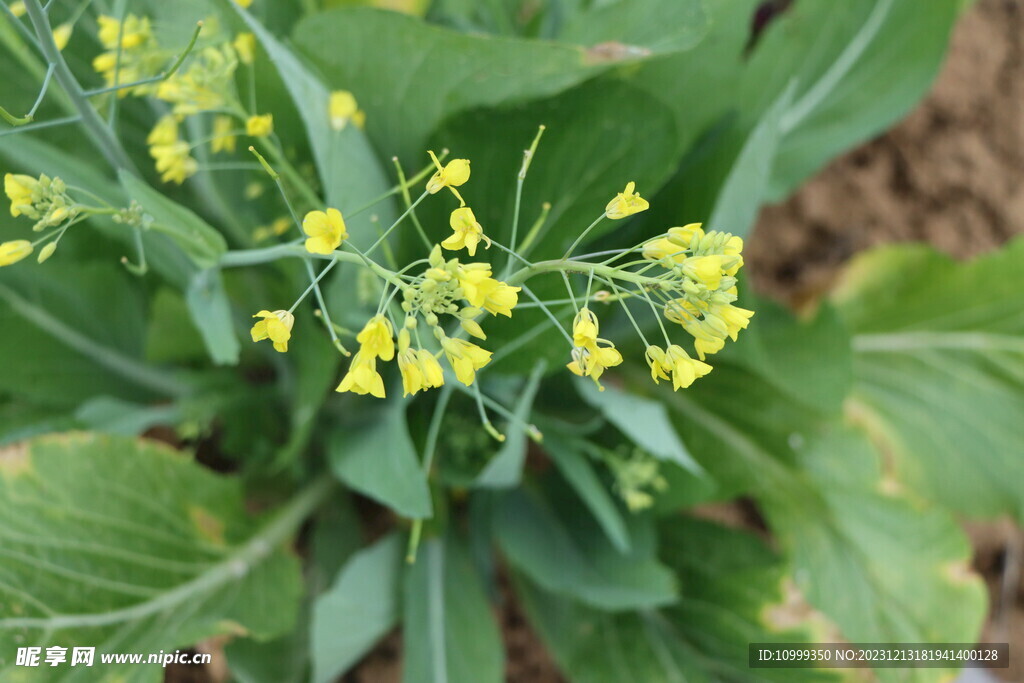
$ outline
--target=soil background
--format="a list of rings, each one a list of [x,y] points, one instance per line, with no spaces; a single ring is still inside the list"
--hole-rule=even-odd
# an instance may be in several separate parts
[[[954,34],[948,58],[928,97],[898,126],[831,163],[784,203],[763,209],[746,251],[748,268],[758,291],[796,305],[809,301],[828,290],[845,263],[858,251],[889,242],[926,241],[960,259],[990,250],[1024,231],[1024,0],[979,0],[961,19]],[[1009,642],[1015,655],[1013,668],[996,673],[1006,680],[1024,680],[1024,584],[1021,569],[1024,545],[1020,529],[1007,520],[966,526],[976,548],[975,567],[987,579],[993,605],[983,638],[993,642]],[[506,679],[512,683],[552,683],[564,680],[506,592],[499,614],[508,656]],[[342,678],[343,683],[398,683],[401,679],[399,633],[388,637],[354,670]],[[739,510],[706,511],[720,518],[738,514]],[[169,680],[199,680],[170,672]],[[929,0],[920,0],[925,12]]]

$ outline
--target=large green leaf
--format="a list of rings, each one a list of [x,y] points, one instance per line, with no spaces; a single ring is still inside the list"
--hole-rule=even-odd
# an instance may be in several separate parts
[[[333,470],[339,478],[354,489],[387,505],[403,516],[423,519],[431,516],[432,508],[426,475],[421,466],[407,426],[405,415],[406,404],[400,400],[393,400],[379,409],[377,417],[360,427],[353,426],[336,432],[329,446],[329,454]]]
[[[188,286],[186,301],[189,312],[201,335],[211,359],[218,365],[234,365],[238,363],[241,345],[235,333],[230,302],[226,293],[221,272],[215,268],[196,272]]]
[[[886,456],[886,474],[895,483],[924,494],[966,515],[985,516],[1008,513],[1024,520],[1024,491],[1019,484],[1024,475],[1021,418],[1024,413],[1024,302],[1021,264],[1024,257],[1024,240],[1017,240],[999,252],[960,264],[924,246],[893,247],[869,253],[854,262],[833,299],[853,334],[855,386],[847,413],[864,426]]]
[[[247,515],[239,482],[206,471],[184,455],[154,443],[84,434],[45,437],[0,451],[0,515],[4,520],[0,595],[5,606],[0,623],[0,664],[11,668],[17,646],[95,646],[98,653],[174,651],[216,634],[241,633],[262,639],[277,636],[293,627],[301,590],[298,562],[281,544],[329,489],[322,486],[296,500],[265,526]],[[153,681],[160,671],[131,671],[127,666],[101,670],[81,667],[60,669],[61,680],[93,680],[132,677]]]
[[[508,494],[501,499],[494,517],[494,533],[505,556],[512,566],[546,589],[574,598],[594,607],[610,610],[642,609],[671,603],[676,598],[676,586],[670,572],[655,560],[651,529],[643,527],[649,520],[634,517],[628,520],[629,534],[634,540],[630,552],[622,552],[614,547],[594,521],[576,506],[571,510],[554,510],[551,503],[533,494],[517,491]]]
[[[430,539],[420,546],[416,562],[407,572],[404,586],[403,655],[403,682],[410,683],[495,683],[503,680],[504,660],[500,636],[478,575],[465,551],[455,537],[450,534],[443,539]]]
[[[796,585],[811,604],[834,621],[845,639],[854,642],[974,642],[985,610],[983,585],[969,570],[970,548],[961,530],[946,512],[903,492],[893,492],[883,483],[878,454],[863,435],[817,416],[753,373],[722,363],[687,394],[674,394],[669,401],[679,425],[698,457],[721,484],[752,495],[761,505],[774,531],[792,558]],[[919,674],[924,681],[937,672]]]
[[[773,617],[784,610],[784,563],[762,543],[749,534],[679,516],[664,521],[662,531],[666,558],[678,575],[683,589],[677,604],[662,609],[609,615],[547,592],[520,577],[517,586],[530,620],[569,679],[591,683],[631,681],[638,683],[673,683],[691,681],[835,680],[831,674],[809,670],[750,670],[747,665],[747,643],[754,642],[806,643],[825,636],[811,631],[811,624],[801,616]]]
[[[678,435],[668,416],[665,406],[660,402],[607,386],[604,391],[599,391],[591,381],[581,377],[585,381],[576,381],[576,387],[584,401],[599,411],[612,424],[639,447],[657,459],[674,463],[698,475],[702,473],[700,465],[695,461]]]
[[[334,680],[357,661],[383,636],[397,623],[399,614],[399,573],[402,561],[402,540],[397,534],[392,534],[356,554],[343,569],[334,584],[315,602],[311,632],[311,654],[313,666],[313,680],[318,682]]]
[[[104,394],[131,400],[150,398],[156,393],[173,395],[180,388],[176,381],[159,370],[145,365],[141,360],[144,335],[145,305],[138,284],[115,264],[66,264],[58,275],[39,277],[36,264],[25,263],[6,270],[0,279],[0,316],[5,332],[0,338],[0,350],[10,361],[0,375],[0,389],[38,404],[70,408],[95,395]]]
[[[464,34],[428,25],[414,17],[366,8],[343,8],[309,16],[300,21],[294,32],[296,45],[321,69],[330,87],[351,90],[367,113],[367,130],[380,155],[397,156],[408,163],[426,159],[424,146],[430,133],[448,116],[467,109],[552,95],[573,86],[618,62],[636,58],[629,55],[603,62],[589,56],[583,48],[549,42]],[[453,148],[455,155],[464,155],[461,149]]]

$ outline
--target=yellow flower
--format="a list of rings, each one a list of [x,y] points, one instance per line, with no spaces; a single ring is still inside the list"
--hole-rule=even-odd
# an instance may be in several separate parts
[[[329,112],[330,124],[333,130],[338,131],[343,130],[351,120],[358,128],[363,128],[365,124],[365,113],[359,109],[356,99],[351,92],[344,90],[338,90],[331,93],[329,99]]]
[[[661,379],[669,380],[669,375],[670,367],[667,356],[665,351],[656,345],[651,345],[646,348],[645,354],[645,358],[651,369],[651,376],[653,381],[657,384]]]
[[[599,332],[599,322],[595,314],[586,307],[584,307],[576,314],[573,324],[573,342],[576,347],[591,347],[596,346]]]
[[[725,304],[712,309],[712,313],[725,323],[727,329],[727,333],[733,341],[737,341],[737,336],[740,329],[746,329],[749,323],[749,319],[754,315],[753,311],[734,306],[730,304]]]
[[[735,276],[744,263],[741,253],[743,248],[743,240],[738,236],[733,235],[728,240],[723,250],[724,271],[727,276]]]
[[[654,261],[659,261],[670,256],[677,263],[682,263],[686,260],[687,256],[684,248],[672,243],[668,238],[660,237],[649,241],[643,245],[642,254],[643,258]]]
[[[147,143],[150,146],[167,145],[173,144],[178,141],[178,122],[176,117],[171,114],[167,114],[160,119],[151,131],[147,137]]]
[[[253,33],[248,32],[238,33],[232,45],[240,61],[245,64],[249,65],[253,63],[255,59],[256,45],[256,39]]]
[[[343,378],[336,389],[337,392],[351,392],[363,395],[369,394],[379,398],[386,398],[383,379],[376,369],[376,357],[372,355],[364,355],[363,349],[354,354],[349,370]]]
[[[472,306],[485,309],[493,315],[501,314],[511,318],[511,310],[517,305],[520,287],[514,287],[491,278],[491,270],[489,265],[484,263],[474,263],[459,266],[456,274],[465,299]]]
[[[623,192],[618,194],[610,201],[606,207],[606,214],[609,219],[621,219],[646,210],[649,208],[649,203],[634,192],[635,186],[635,182],[630,181],[626,186]]]
[[[605,390],[599,381],[605,369],[616,366],[622,363],[622,356],[610,341],[599,340],[591,346],[583,347],[574,347],[572,354],[573,360],[567,364],[567,368],[578,376],[588,376],[592,378],[600,391]]]
[[[348,235],[342,215],[336,208],[328,208],[326,212],[320,211],[310,211],[305,217],[302,224],[302,229],[309,237],[305,243],[306,250],[311,253],[328,255],[338,248]]]
[[[709,331],[705,325],[699,320],[693,320],[683,323],[683,328],[695,338],[695,349],[700,359],[705,361],[706,355],[714,354],[724,348],[725,341],[724,336],[718,336]]]
[[[32,244],[26,240],[17,240],[0,243],[0,267],[7,266],[14,264],[30,255],[33,250]]]
[[[470,256],[475,256],[477,246],[481,240],[486,241],[489,248],[491,242],[483,233],[483,229],[471,208],[467,207],[459,207],[452,212],[450,218],[450,225],[454,233],[440,244],[446,249],[455,250],[465,248]]]
[[[428,153],[437,169],[436,173],[427,181],[426,190],[431,194],[435,194],[445,187],[449,188],[460,201],[460,205],[464,206],[465,202],[459,193],[455,188],[467,182],[470,176],[470,161],[466,159],[454,159],[443,167],[433,152],[429,151]]]
[[[266,114],[264,115],[258,115],[250,117],[246,122],[246,134],[253,137],[266,137],[273,133],[273,118],[272,114]]]
[[[253,231],[253,239],[258,242],[263,241],[273,236],[280,236],[287,232],[292,225],[292,218],[283,216],[276,219],[268,226],[262,226]]]
[[[671,371],[674,390],[689,387],[698,378],[706,375],[713,369],[710,365],[691,358],[681,346],[671,344],[666,351],[667,364]]]
[[[414,395],[419,391],[442,386],[444,382],[443,371],[435,356],[426,350],[410,348],[410,336],[408,330],[402,329],[398,337],[398,363],[403,382],[403,396]]]
[[[223,115],[219,115],[214,118],[211,143],[211,151],[214,153],[224,152],[233,153],[236,148],[236,137],[233,132],[234,128],[234,120],[231,116]]]
[[[140,18],[134,15],[130,14],[125,17],[123,30],[120,22],[114,17],[104,15],[97,18],[99,26],[98,38],[106,50],[116,50],[118,46],[118,36],[121,36],[121,48],[126,50],[138,47],[147,41],[151,36],[151,26],[148,18],[144,17]]]
[[[161,181],[166,182],[173,182],[181,184],[198,171],[198,164],[195,159],[190,156],[190,147],[185,141],[179,141],[172,144],[154,146],[150,148],[150,155],[154,158],[156,170],[161,173]]]
[[[9,9],[12,15],[16,18],[20,18],[26,14],[26,9],[23,0],[18,0],[9,5]]]
[[[290,312],[283,310],[272,311],[262,310],[253,318],[262,318],[251,328],[251,335],[254,343],[269,338],[273,343],[275,350],[282,353],[287,352],[290,337],[294,322],[294,317]]]
[[[704,236],[704,232],[702,228],[702,223],[692,223],[681,227],[671,227],[667,232],[667,239],[679,246],[686,248],[690,247],[694,239],[699,239]]]
[[[53,39],[59,51],[62,51],[67,45],[71,37],[73,30],[73,25],[69,23],[63,23],[53,30]]]
[[[238,5],[243,8],[247,8],[251,6],[253,1],[254,0],[235,0]]]
[[[385,361],[390,361],[394,356],[393,329],[391,323],[385,316],[378,314],[369,320],[356,338],[361,347],[359,351],[369,357],[379,357]]]
[[[22,174],[6,173],[4,177],[4,187],[5,193],[11,202],[10,212],[12,217],[18,217],[24,213],[32,211],[33,195],[39,188],[39,182],[36,178]]]
[[[708,255],[688,258],[683,265],[683,272],[698,282],[704,284],[708,289],[713,290],[718,289],[722,276],[722,255]]]
[[[446,337],[440,341],[448,361],[454,370],[458,380],[467,386],[471,386],[475,379],[475,372],[490,363],[492,353],[466,340]]]

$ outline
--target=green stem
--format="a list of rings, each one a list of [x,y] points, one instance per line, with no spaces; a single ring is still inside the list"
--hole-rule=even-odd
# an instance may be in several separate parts
[[[134,165],[117,138],[88,101],[79,83],[75,78],[55,43],[49,22],[38,0],[25,0],[25,7],[36,34],[41,51],[49,64],[53,65],[55,77],[81,117],[82,124],[90,133],[89,137],[113,168],[117,169],[126,169],[138,175]]]
[[[606,217],[607,213],[603,213],[583,231],[572,244],[561,259],[565,260],[569,258],[575,249],[586,237],[592,230],[597,225]]]

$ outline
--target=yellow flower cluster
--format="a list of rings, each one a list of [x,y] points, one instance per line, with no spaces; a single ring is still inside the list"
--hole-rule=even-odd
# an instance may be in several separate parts
[[[4,191],[10,202],[10,212],[13,217],[23,216],[36,221],[32,229],[37,232],[50,228],[56,229],[39,239],[35,243],[24,240],[16,240],[0,243],[0,267],[12,265],[29,256],[37,245],[49,239],[56,234],[56,238],[41,249],[37,259],[40,264],[50,258],[56,249],[58,240],[84,208],[73,201],[67,194],[67,186],[59,177],[51,178],[42,174],[38,178],[21,174],[6,173],[4,177]]]
[[[670,345],[665,351],[656,346],[648,348],[647,357],[654,381],[672,376],[674,387],[687,386],[696,378],[706,374],[712,369],[701,361],[723,349],[727,337],[735,341],[740,330],[747,327],[754,312],[733,305],[737,298],[736,275],[743,264],[742,252],[743,242],[740,237],[717,231],[705,232],[699,223],[670,229],[665,236],[647,242],[643,248],[643,258],[656,262],[670,273],[669,280],[675,283],[674,296],[665,300],[664,315],[666,319],[683,327],[694,339],[694,347],[700,361],[693,360],[679,346]]]
[[[198,163],[191,155],[191,146],[179,137],[179,117],[174,114],[168,114],[160,119],[147,138],[150,156],[155,160],[156,170],[160,173],[162,182],[173,182],[181,184],[198,171]]]
[[[108,87],[132,82],[144,79],[157,73],[165,58],[153,35],[150,20],[146,17],[139,17],[129,13],[122,22],[111,16],[101,15],[97,20],[99,25],[98,38],[105,51],[94,59],[92,65],[96,72],[103,76]],[[143,95],[153,93],[156,88],[155,84],[146,84],[118,91],[121,98],[128,94]]]
[[[590,377],[602,392],[603,388],[600,382],[600,377],[607,368],[622,364],[623,358],[612,342],[599,338],[599,322],[595,314],[585,306],[576,314],[573,325],[573,338],[572,361],[567,365],[568,369],[576,375]]]
[[[485,312],[511,317],[513,308],[517,305],[519,289],[493,278],[490,265],[483,263],[461,264],[458,259],[444,260],[436,246],[429,259],[430,267],[403,290],[403,309],[407,316],[398,335],[398,364],[405,396],[444,385],[444,375],[437,357],[443,354],[459,381],[469,386],[475,381],[476,372],[490,362],[492,354],[473,342],[449,335],[441,325],[441,316],[448,315],[457,320],[464,333],[479,339],[487,339],[477,319]],[[360,347],[337,390],[384,397],[383,380],[377,370],[376,360],[390,361],[394,357],[393,326],[382,313],[370,320],[357,337]],[[440,347],[440,352],[424,349],[419,338],[418,325],[420,318],[427,324]],[[413,334],[417,342],[413,347]]]
[[[233,77],[238,64],[238,59],[234,48],[228,43],[204,48],[183,72],[159,83],[156,92],[156,97],[172,104],[174,113],[180,116],[190,116],[200,112],[220,109],[224,107],[233,88]]]

